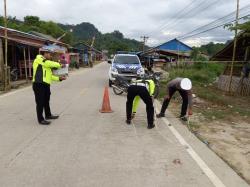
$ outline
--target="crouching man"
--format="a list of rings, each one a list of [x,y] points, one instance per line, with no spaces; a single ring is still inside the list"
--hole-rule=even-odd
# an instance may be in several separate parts
[[[183,121],[187,121],[187,116],[186,118],[187,110],[188,109],[189,109],[188,112],[189,115],[192,115],[192,93],[191,91],[192,87],[192,83],[190,79],[186,78],[176,78],[172,80],[167,84],[167,92],[168,92],[164,99],[164,101],[162,105],[160,113],[156,115],[157,117],[158,118],[165,117],[165,112],[168,107],[170,101],[175,92],[178,91],[180,94],[182,98],[182,105],[180,117]]]

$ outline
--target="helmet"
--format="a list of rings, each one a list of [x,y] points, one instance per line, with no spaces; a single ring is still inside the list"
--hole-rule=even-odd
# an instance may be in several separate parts
[[[190,79],[186,78],[185,78],[181,80],[181,84],[180,85],[181,89],[186,90],[191,90],[192,88],[192,83]]]

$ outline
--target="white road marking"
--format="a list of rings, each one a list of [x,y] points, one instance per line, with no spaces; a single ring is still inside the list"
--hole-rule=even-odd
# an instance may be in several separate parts
[[[213,184],[216,187],[226,187],[223,183],[216,175],[208,166],[194,150],[186,141],[174,127],[173,125],[169,126],[169,123],[167,119],[166,118],[162,118],[162,119],[167,126],[180,143],[180,144],[184,146],[189,154],[202,170],[210,180]],[[157,112],[159,112],[158,108],[156,108]],[[158,105],[159,107],[159,103],[158,101]]]

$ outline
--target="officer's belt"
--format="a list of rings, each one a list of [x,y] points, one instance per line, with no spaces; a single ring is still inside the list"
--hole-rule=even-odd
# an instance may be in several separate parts
[[[141,86],[146,87],[146,84],[144,83],[132,83],[132,85]]]

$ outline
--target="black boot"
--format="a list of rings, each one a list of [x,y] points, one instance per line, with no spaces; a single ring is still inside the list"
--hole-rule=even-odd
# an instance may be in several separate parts
[[[165,114],[161,113],[160,113],[155,116],[158,118],[165,117]]]
[[[127,125],[130,125],[131,124],[131,120],[127,119],[126,121]]]
[[[59,115],[53,115],[45,117],[46,120],[52,120],[60,118],[59,117]]]
[[[149,124],[147,128],[150,129],[154,128],[156,126],[153,124]]]
[[[38,123],[41,125],[50,125],[51,122],[44,120],[43,120]]]
[[[186,116],[180,116],[180,118],[181,120],[187,122],[185,121],[189,121],[188,120]]]

